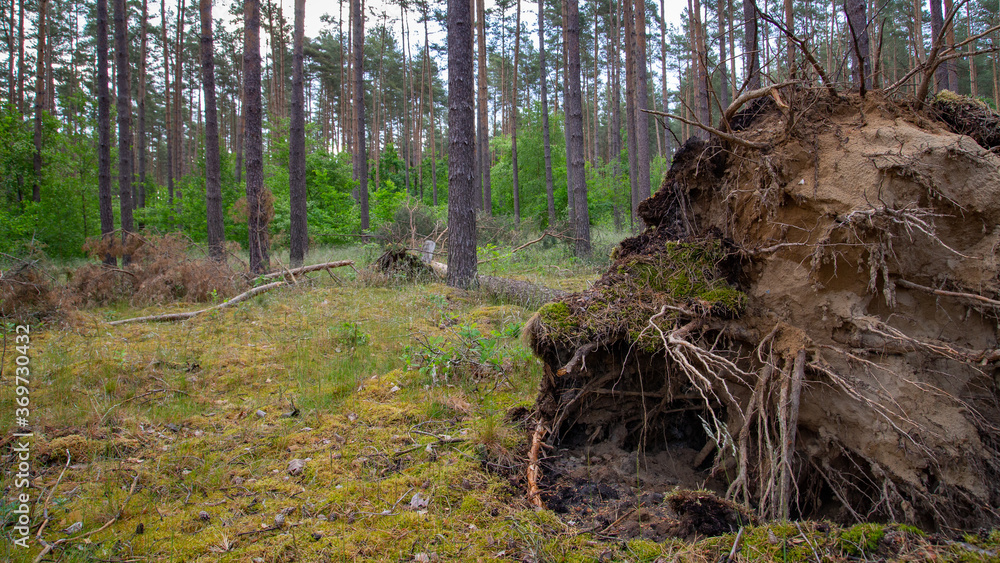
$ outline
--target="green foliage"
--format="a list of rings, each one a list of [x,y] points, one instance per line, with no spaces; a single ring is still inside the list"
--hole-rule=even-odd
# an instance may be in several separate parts
[[[874,552],[878,547],[879,542],[885,534],[884,526],[880,524],[857,524],[841,532],[839,540],[841,549],[846,553],[853,556],[865,556]]]

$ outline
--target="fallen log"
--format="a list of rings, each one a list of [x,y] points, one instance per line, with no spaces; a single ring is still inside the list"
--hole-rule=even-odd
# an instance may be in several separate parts
[[[109,322],[110,325],[118,325],[139,322],[174,322],[188,319],[204,313],[229,307],[280,286],[298,284],[294,274],[302,274],[310,272],[346,266],[353,266],[354,262],[350,260],[338,261],[306,266],[269,274],[260,277],[260,279],[270,279],[282,277],[286,279],[253,288],[232,298],[218,305],[196,311],[146,316],[120,320]]]

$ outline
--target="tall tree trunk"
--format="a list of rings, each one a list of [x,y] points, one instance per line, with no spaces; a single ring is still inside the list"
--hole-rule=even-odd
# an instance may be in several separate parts
[[[513,72],[513,80],[511,94],[513,98],[512,105],[511,125],[512,157],[513,201],[514,205],[515,221],[519,224],[521,219],[520,206],[519,181],[517,140],[518,98],[518,85],[520,50],[521,28],[521,0],[517,0],[516,5],[515,50]]]
[[[648,109],[647,80],[647,62],[645,0],[635,0],[634,11],[635,23],[633,27],[636,70],[636,94],[637,98],[635,108],[637,154],[638,166],[638,196],[641,201],[651,196],[649,128],[649,116],[644,111]]]
[[[99,209],[102,238],[102,245],[107,248],[104,257],[104,263],[111,266],[117,266],[117,259],[110,250],[113,243],[114,221],[112,203],[110,167],[110,100],[108,62],[108,17],[107,0],[97,0],[97,20],[96,24],[97,44],[98,141],[98,183]]]
[[[201,58],[203,89],[205,104],[205,153],[207,236],[210,256],[214,259],[221,261],[225,259],[220,165],[220,152],[214,65],[214,39],[212,25],[212,0],[200,0],[201,36]]]
[[[369,228],[368,173],[365,137],[365,121],[363,65],[364,27],[364,17],[361,0],[352,0],[352,9],[353,73],[354,118],[355,130],[353,166],[354,178],[358,183],[355,196],[360,205],[361,223],[361,230],[366,232]]]
[[[474,116],[472,27],[471,6],[470,0],[448,0],[448,105],[449,136],[448,245],[448,269],[447,282],[449,286],[464,288],[475,285],[477,276],[475,186],[474,178],[476,133]]]
[[[547,202],[548,206],[548,223],[550,227],[555,225],[556,221],[554,198],[554,188],[552,171],[551,148],[547,88],[547,73],[545,57],[545,39],[544,24],[545,0],[538,0],[538,16],[540,80],[540,89],[542,116],[543,150],[544,154]]]
[[[132,121],[128,26],[126,0],[114,0],[114,10],[115,36],[117,67],[117,97],[119,168],[118,172],[120,205],[120,217],[123,245],[126,245],[129,235],[134,232],[132,212],[132,187],[133,165],[131,120]],[[123,251],[122,265],[129,265],[130,255]]]
[[[760,70],[760,52],[757,22],[757,9],[754,0],[743,0],[744,34],[743,43],[745,59],[744,63],[746,89],[757,89],[761,87]]]
[[[629,174],[631,213],[633,221],[638,217],[637,210],[640,201],[638,147],[637,139],[638,133],[636,103],[637,98],[636,89],[636,56],[634,36],[635,32],[634,4],[628,0],[624,3],[625,53],[626,89],[626,128]]]
[[[620,78],[621,70],[621,2],[614,7],[612,31],[613,29],[613,48],[609,54],[609,59],[611,63],[611,105],[612,117],[611,128],[613,132],[610,137],[609,150],[613,165],[613,173],[615,185],[620,181],[621,151],[621,82]],[[615,201],[619,200],[615,191]],[[634,130],[630,136],[634,137]],[[634,215],[630,213],[630,220]],[[666,89],[665,80],[663,89]],[[609,13],[609,18],[613,16]]]
[[[709,90],[711,85],[708,67],[706,32],[702,19],[701,4],[700,0],[693,0],[693,15],[694,19],[692,23],[696,48],[697,89],[698,120],[707,125],[711,123],[711,111]],[[700,131],[697,135],[704,138],[707,134]]]
[[[932,33],[932,47],[941,35],[944,22],[943,18],[941,0],[930,0],[931,23]],[[951,89],[949,81],[949,75],[947,66],[944,63],[935,70],[935,84],[937,91],[947,90]]]
[[[959,94],[959,87],[957,67],[957,59],[951,59],[942,64],[947,69],[949,89]],[[946,36],[945,45],[952,48],[956,44],[955,33],[955,21],[959,19],[955,17],[945,31]],[[951,12],[954,4],[953,0],[944,0],[944,16]]]
[[[239,113],[235,136],[236,136],[235,145],[235,182],[238,186],[242,180],[244,153],[245,125],[245,93],[243,88],[239,88]],[[240,58],[237,76],[237,83],[242,85],[245,72],[243,68],[242,56]]]
[[[18,85],[17,102],[18,112],[23,116],[25,112],[24,84],[26,79],[25,64],[24,11],[24,0],[19,0],[18,31],[18,77],[17,81]]]
[[[661,15],[660,28],[661,50],[661,64],[662,108],[664,113],[669,113],[669,103],[667,65],[667,44],[665,39],[666,17],[664,0],[660,0]],[[671,136],[669,132],[669,121],[664,117],[664,125],[667,130],[664,135],[665,141],[665,154],[662,156],[667,156],[672,153],[671,146]]]
[[[140,52],[139,67],[137,140],[138,184],[135,191],[136,195],[134,203],[134,208],[144,208],[146,199],[146,156],[147,150],[146,113],[146,94],[148,43],[147,29],[148,25],[148,0],[142,0],[142,18],[140,24]],[[138,228],[142,228],[141,221]]]
[[[164,90],[166,145],[167,150],[166,161],[166,180],[168,191],[168,206],[170,210],[174,211],[174,155],[175,149],[173,121],[171,84],[170,59],[167,24],[165,8],[166,0],[160,0],[161,20],[161,40],[163,48]]]
[[[32,198],[35,203],[40,202],[42,159],[41,153],[42,145],[42,123],[46,100],[44,67],[46,36],[46,11],[48,0],[39,0],[38,39],[36,62],[36,88],[34,106],[34,141],[35,151],[33,157],[34,178]]]
[[[719,36],[719,47],[720,57],[719,61],[720,81],[720,86],[718,94],[721,110],[725,110],[729,104],[729,77],[727,71],[726,30],[726,23],[728,19],[726,12],[727,3],[726,0],[716,0],[717,4],[717,13]],[[792,49],[795,46],[789,43],[789,61],[794,61]]]
[[[307,201],[306,186],[304,92],[303,87],[303,55],[305,0],[295,0],[292,70],[292,91],[289,148],[290,152],[289,167],[290,189],[290,262],[293,267],[301,266],[308,248],[307,221]]]
[[[974,53],[976,49],[975,41],[968,43],[968,55],[970,78],[970,96],[974,98],[978,97],[977,71]],[[966,3],[968,38],[974,35],[971,12],[971,5]]]
[[[785,36],[786,54],[786,62],[790,79],[795,77],[795,46],[791,39]],[[794,21],[793,0],[784,0],[784,6],[785,26],[788,31],[795,34]],[[721,8],[719,12],[721,13]]]
[[[871,88],[871,69],[869,51],[869,35],[867,31],[866,0],[846,0],[846,12],[851,39],[851,50],[855,65],[854,72],[854,80],[860,89],[863,98],[866,91]]]
[[[409,141],[410,131],[410,122],[411,112],[407,109],[412,96],[407,96],[407,92],[406,85],[410,74],[409,69],[411,61],[407,54],[407,46],[408,40],[405,27],[406,18],[405,3],[400,1],[401,25],[401,44],[403,61],[403,85],[401,92],[404,125],[401,137],[401,154],[404,166],[404,188],[407,195],[411,194],[410,171],[410,145]]]
[[[16,7],[12,0],[10,1],[11,6],[8,31],[7,35],[8,69],[7,81],[8,85],[8,102],[14,107],[16,107],[17,98],[16,97],[17,93],[15,79],[15,54],[14,39],[15,29]]]
[[[568,188],[574,191],[575,236],[575,255],[582,258],[591,255],[591,246],[587,191],[585,173],[582,105],[581,90],[580,39],[579,9],[577,0],[564,0],[567,7],[567,18],[564,24],[564,31],[567,48],[567,62],[566,75],[567,85],[566,116],[569,143],[567,169]]]
[[[431,60],[429,54],[429,40],[428,25],[427,2],[422,3],[424,14],[424,58],[427,69],[427,74],[429,99],[428,102],[430,112],[429,129],[428,133],[431,150],[432,199],[433,205],[438,206],[438,191],[436,161],[436,127],[434,101],[433,97],[434,91],[434,82],[430,71]]]
[[[259,275],[269,270],[268,212],[265,208],[266,199],[263,180],[261,70],[260,39],[260,8],[258,0],[246,0],[244,4],[244,86],[246,133],[245,146],[246,170],[246,190],[248,221],[248,246],[250,262],[250,271],[252,275]]]
[[[487,124],[487,105],[488,101],[487,82],[485,18],[484,0],[476,0],[477,4],[479,81],[478,86],[478,112],[479,116],[478,131],[479,150],[481,155],[480,171],[482,186],[482,208],[487,216],[492,215],[492,200],[490,176],[490,166],[491,162]]]

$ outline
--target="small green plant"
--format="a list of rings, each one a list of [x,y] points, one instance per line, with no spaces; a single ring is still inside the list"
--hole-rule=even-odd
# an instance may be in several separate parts
[[[878,547],[879,542],[885,534],[884,526],[878,524],[858,524],[842,531],[840,535],[840,548],[847,554],[853,556],[862,556],[873,553]]]
[[[335,340],[344,345],[354,348],[369,344],[371,339],[370,335],[361,330],[357,323],[347,321],[340,324],[336,331]]]

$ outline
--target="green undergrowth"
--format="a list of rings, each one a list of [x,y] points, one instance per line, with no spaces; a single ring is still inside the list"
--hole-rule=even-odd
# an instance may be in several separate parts
[[[533,406],[542,367],[519,340],[520,328],[533,312],[435,284],[370,287],[344,272],[336,281],[321,273],[313,284],[276,290],[230,308],[179,323],[107,325],[106,320],[197,307],[183,304],[137,309],[122,306],[81,312],[70,325],[35,326],[31,335],[32,538],[48,515],[41,538],[50,543],[63,540],[46,558],[57,561],[592,561],[715,561],[730,549],[735,535],[693,542],[610,541],[560,521],[554,513],[531,508],[519,484],[527,438],[516,413]],[[0,561],[32,561],[41,548],[33,538],[30,551],[13,547],[13,461],[9,441],[3,448]],[[788,560],[786,552],[814,560],[800,545],[779,553],[780,542],[795,543],[793,528],[771,526],[745,531],[742,552],[763,560]],[[854,560],[853,545],[871,557],[871,532],[853,535],[832,527],[823,535],[809,527],[807,535],[827,561]],[[968,560],[978,552],[931,546],[946,560]],[[0,393],[0,412],[14,413],[14,393]],[[10,389],[13,357],[6,354],[2,383]],[[975,544],[977,550],[996,550],[996,534]],[[15,431],[11,417],[2,418],[4,437]]]

